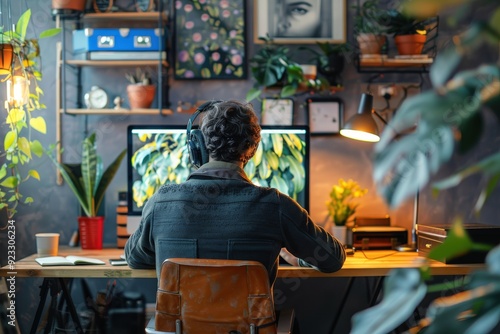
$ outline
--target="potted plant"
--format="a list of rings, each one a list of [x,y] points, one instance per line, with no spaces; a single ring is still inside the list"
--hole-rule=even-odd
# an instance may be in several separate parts
[[[40,49],[37,38],[27,38],[27,32],[31,16],[31,10],[27,9],[18,19],[15,30],[7,31],[0,27],[0,39],[3,44],[2,50],[7,51],[11,56],[4,53],[1,58],[5,61],[4,68],[0,70],[1,81],[6,82],[9,89],[6,106],[7,111],[4,123],[8,126],[8,130],[4,132],[2,147],[4,151],[0,151],[3,163],[0,164],[0,211],[4,209],[9,219],[16,215],[18,203],[31,204],[34,198],[24,197],[20,189],[21,184],[34,178],[39,180],[40,176],[36,169],[19,167],[28,165],[34,158],[43,156],[43,149],[41,143],[33,137],[35,132],[46,134],[46,124],[43,116],[39,114],[39,110],[44,109],[45,105],[39,100],[44,91],[36,84],[42,77],[39,67],[40,55]],[[39,38],[46,38],[59,33],[60,29],[54,28],[39,33]]]
[[[418,19],[408,14],[404,14],[398,10],[394,9],[388,9],[380,18],[381,24],[387,27],[386,33],[394,35],[394,39],[399,55],[417,55],[422,54],[427,38],[427,27],[437,20],[433,16],[433,18]]]
[[[429,190],[435,192],[459,185],[470,176],[482,173],[482,179],[474,179],[481,191],[473,208],[477,218],[488,199],[497,191],[500,172],[500,151],[494,143],[499,139],[498,124],[486,116],[500,117],[500,67],[497,61],[487,62],[476,54],[489,44],[495,51],[500,39],[496,17],[500,10],[498,1],[483,2],[476,0],[465,3],[458,2],[434,1],[431,6],[425,0],[413,0],[406,3],[406,9],[417,17],[421,14],[428,15],[429,7],[438,12],[457,13],[449,17],[447,21],[463,25],[465,30],[453,37],[453,43],[437,55],[429,74],[433,87],[422,93],[405,100],[389,123],[375,147],[373,175],[377,188],[392,209],[418,194],[423,195],[422,190],[431,182]],[[463,284],[460,292],[432,301],[423,319],[417,323],[410,333],[492,333],[499,327],[498,306],[500,302],[500,246],[496,246],[487,255],[484,270],[475,271],[460,280]],[[384,295],[380,304],[359,313],[353,319],[352,333],[389,333],[410,317],[432,287],[427,287],[427,280],[430,276],[423,263],[422,268],[402,269],[392,272],[385,282]],[[458,220],[454,225],[452,232],[439,247],[432,250],[428,257],[438,259],[446,252],[446,258],[475,249],[479,246],[472,242]],[[467,152],[469,165],[461,167],[457,172],[448,162]],[[464,17],[470,22],[460,22],[462,13],[466,13],[471,8],[491,17],[481,16],[480,20]],[[410,128],[415,128],[408,136],[396,136]],[[456,289],[457,285],[447,284],[447,294],[450,288]],[[498,129],[490,128],[484,132],[486,123]],[[460,68],[467,62],[465,71]],[[490,138],[480,138],[487,133]],[[492,209],[497,203],[491,201]],[[397,295],[388,292],[398,291]],[[466,215],[470,212],[459,213]]]
[[[330,86],[335,87],[342,86],[342,81],[341,74],[344,68],[346,56],[351,53],[352,49],[350,45],[346,43],[342,44],[333,44],[326,42],[317,42],[319,50],[308,47],[302,47],[301,49],[307,50],[315,56],[311,60],[316,64],[318,72],[325,78]]]
[[[368,190],[363,188],[356,182],[350,179],[349,180],[339,179],[338,184],[334,185],[331,190],[329,196],[330,197],[326,204],[328,211],[328,216],[332,218],[334,226],[332,228],[332,234],[344,244],[346,244],[346,224],[348,224],[350,218],[355,214],[357,206],[360,205],[355,200],[360,198],[366,194]]]
[[[130,84],[127,87],[127,95],[129,100],[130,108],[133,109],[150,108],[155,96],[156,92],[156,87],[151,83],[151,79],[149,75],[146,71],[141,68],[137,67],[135,73],[127,73],[126,76]]]
[[[78,14],[84,12],[86,8],[87,0],[52,0],[52,15],[67,15]]]
[[[280,97],[288,97],[293,95],[298,89],[300,84],[307,82],[304,78],[302,70],[299,64],[292,60],[289,54],[289,50],[287,47],[274,44],[272,39],[268,36],[258,38],[264,41],[265,45],[249,60],[251,72],[256,82],[253,87],[249,91],[246,96],[247,102],[257,98],[261,95],[264,88],[276,87],[280,89],[279,94]]]
[[[101,157],[97,155],[95,140],[96,136],[94,132],[89,137],[85,138],[82,144],[82,163],[75,169],[71,164],[58,163],[53,157],[49,155],[61,173],[64,180],[68,185],[78,200],[85,215],[78,217],[79,231],[82,249],[102,249],[102,240],[104,217],[97,214],[104,197],[105,192],[115,175],[122,161],[126,154],[126,150],[123,150],[108,167],[103,173],[103,163]]]
[[[359,46],[360,52],[363,55],[380,55],[384,46],[386,45],[387,41],[383,28],[379,23],[382,12],[381,7],[378,0],[367,0],[359,6],[352,6],[356,10],[356,14],[354,17],[354,33]]]

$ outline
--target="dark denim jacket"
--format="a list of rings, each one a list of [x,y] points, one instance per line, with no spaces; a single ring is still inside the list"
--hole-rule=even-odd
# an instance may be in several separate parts
[[[345,253],[341,244],[321,227],[312,222],[307,212],[289,197],[272,188],[258,187],[250,182],[241,168],[234,164],[221,162],[210,162],[191,174],[187,181],[178,185],[163,185],[145,205],[139,229],[130,238],[125,247],[126,259],[131,268],[139,269],[156,268],[158,276],[162,261],[172,257],[253,260],[260,262],[267,268],[272,285],[276,277],[280,248],[285,247],[293,254],[318,270],[325,272],[334,272],[341,268],[345,260]]]

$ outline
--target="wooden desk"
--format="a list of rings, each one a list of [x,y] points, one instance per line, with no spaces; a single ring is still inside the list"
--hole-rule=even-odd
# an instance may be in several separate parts
[[[41,287],[41,300],[32,326],[31,333],[35,333],[45,304],[45,300],[49,291],[54,295],[60,291],[66,299],[78,333],[83,333],[79,319],[63,278],[147,278],[156,279],[156,273],[155,269],[143,270],[132,269],[127,266],[113,266],[109,264],[109,259],[117,259],[124,251],[120,249],[84,250],[78,248],[61,247],[59,256],[76,255],[101,259],[106,265],[53,266],[43,267],[35,262],[36,254],[27,257],[16,262],[15,268],[4,267],[0,268],[0,276],[33,277],[45,278]],[[348,256],[342,269],[334,273],[327,274],[319,272],[311,268],[303,268],[288,266],[280,266],[278,272],[278,278],[341,277],[349,277],[348,286],[342,298],[341,305],[346,301],[353,282],[356,277],[379,277],[376,289],[372,297],[371,305],[375,303],[375,298],[380,291],[382,279],[393,269],[400,268],[419,268],[424,259],[415,252],[399,252],[388,250],[374,251],[358,251],[353,255]],[[432,275],[465,275],[475,270],[484,268],[484,264],[473,264],[451,265],[431,260],[430,265]],[[340,311],[333,319],[332,328],[333,333],[340,316]],[[55,299],[52,298],[52,309],[55,309]]]
[[[62,248],[59,252],[61,256],[74,255],[85,256],[103,260],[106,264],[100,265],[58,266],[43,267],[35,262],[36,254],[17,261],[14,270],[10,270],[7,266],[0,268],[0,276],[32,277],[99,278],[157,278],[155,269],[145,270],[132,269],[127,266],[113,266],[109,265],[109,259],[118,258],[124,251],[120,249],[84,250],[77,248]],[[414,252],[399,252],[388,250],[374,251],[358,251],[353,255],[348,256],[343,268],[335,273],[325,274],[310,268],[302,268],[287,266],[280,266],[277,277],[364,277],[385,276],[394,268],[418,268],[424,258],[420,257]],[[430,266],[433,275],[465,275],[475,270],[484,268],[484,264],[459,264],[453,265],[432,261]]]

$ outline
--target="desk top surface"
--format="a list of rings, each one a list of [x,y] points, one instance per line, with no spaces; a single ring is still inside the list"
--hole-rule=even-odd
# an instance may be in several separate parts
[[[132,269],[127,266],[113,266],[109,264],[109,259],[118,259],[124,250],[114,248],[99,250],[83,250],[79,248],[65,248],[59,250],[59,256],[75,255],[95,258],[105,261],[105,265],[50,266],[42,267],[35,261],[36,253],[16,262],[14,267],[5,266],[0,269],[0,276],[35,277],[69,277],[108,278],[157,278],[155,269],[143,270]],[[310,268],[306,268],[287,266],[280,266],[277,277],[355,277],[386,276],[390,270],[398,268],[418,268],[425,259],[414,252],[400,252],[389,250],[371,250],[369,251],[358,251],[353,255],[349,255],[342,269],[334,273],[325,274]],[[484,264],[458,264],[452,265],[434,261],[430,261],[432,275],[464,275],[478,269],[484,268]]]

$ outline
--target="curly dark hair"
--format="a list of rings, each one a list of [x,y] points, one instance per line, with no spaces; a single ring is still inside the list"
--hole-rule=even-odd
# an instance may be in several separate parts
[[[200,129],[203,135],[206,147],[210,157],[218,161],[231,162],[243,162],[244,165],[250,160],[255,153],[261,138],[259,121],[250,103],[243,103],[232,100],[214,104],[211,108],[206,111],[201,124]]]

